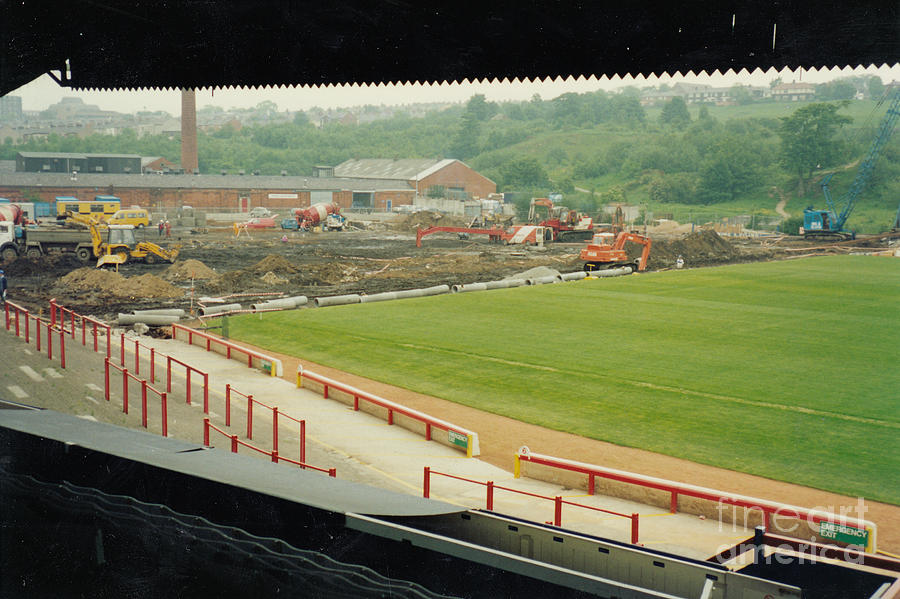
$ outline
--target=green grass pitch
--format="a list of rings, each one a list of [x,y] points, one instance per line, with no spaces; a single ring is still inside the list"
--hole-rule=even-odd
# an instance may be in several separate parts
[[[827,490],[900,505],[900,285],[900,260],[878,257],[846,256],[642,274],[635,276],[347,306],[240,316],[229,322],[233,338],[452,401],[562,431]]]

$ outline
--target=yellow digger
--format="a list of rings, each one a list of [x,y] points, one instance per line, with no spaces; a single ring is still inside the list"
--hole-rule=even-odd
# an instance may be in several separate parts
[[[98,258],[97,264],[98,268],[108,265],[119,265],[131,261],[142,261],[148,264],[153,264],[159,261],[175,262],[180,250],[180,245],[164,248],[154,243],[145,241],[137,242],[135,238],[133,225],[106,225],[106,241],[102,237],[99,222],[92,220],[89,226],[93,245],[94,256]]]

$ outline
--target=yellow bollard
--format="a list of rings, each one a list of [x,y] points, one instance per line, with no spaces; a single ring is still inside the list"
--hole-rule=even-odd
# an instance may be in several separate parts
[[[466,458],[473,458],[473,436],[470,434],[467,435],[467,439]]]
[[[516,453],[514,463],[514,478],[520,478],[521,472],[521,463],[520,456]]]

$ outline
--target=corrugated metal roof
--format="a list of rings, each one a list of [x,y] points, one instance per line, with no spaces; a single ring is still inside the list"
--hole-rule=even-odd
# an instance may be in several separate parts
[[[210,174],[206,175],[179,174],[159,175],[129,174],[103,174],[79,173],[75,179],[68,173],[0,172],[0,186],[52,187],[83,188],[107,187],[130,188],[195,189],[226,189],[323,190],[378,191],[410,191],[414,189],[405,179],[375,179],[335,177],[331,178],[289,176],[221,175]]]
[[[429,170],[442,163],[449,163],[453,160],[419,159],[404,159],[400,160],[384,159],[352,159],[335,166],[334,173],[336,177],[350,177],[366,179],[393,179],[412,180],[421,177],[421,173]]]

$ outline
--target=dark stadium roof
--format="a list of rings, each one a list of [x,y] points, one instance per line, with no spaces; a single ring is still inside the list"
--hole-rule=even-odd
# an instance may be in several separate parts
[[[900,36],[896,35],[900,4],[894,0],[861,0],[855,3],[751,2],[556,2],[515,0],[475,3],[440,0],[417,2],[342,0],[331,2],[260,0],[213,2],[206,0],[106,2],[71,0],[67,2],[5,2],[0,28],[4,44],[0,56],[0,94],[6,94],[46,72],[57,69],[65,85],[81,89],[209,87],[397,82],[549,77],[635,75],[763,68],[851,66],[892,63],[900,57]]]
[[[272,463],[262,459],[232,454],[226,450],[206,450],[195,444],[48,410],[8,409],[11,405],[0,406],[0,427],[72,445],[204,479],[226,484],[336,513],[355,513],[376,516],[414,516],[456,513],[465,509],[447,503],[394,492],[331,477],[325,474]]]

